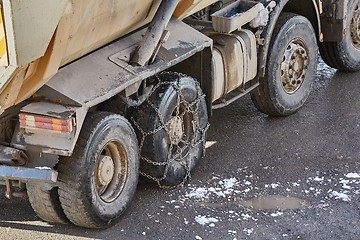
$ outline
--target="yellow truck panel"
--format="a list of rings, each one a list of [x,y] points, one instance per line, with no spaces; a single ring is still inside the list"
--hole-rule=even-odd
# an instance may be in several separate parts
[[[122,1],[100,0],[58,0],[54,1],[42,0],[3,0],[2,11],[4,19],[6,36],[0,39],[0,96],[0,112],[11,106],[24,100],[29,97],[54,76],[60,67],[77,59],[150,22],[162,0],[136,0]],[[174,15],[181,19],[215,2],[215,0],[181,0]],[[16,79],[16,83],[10,83]],[[2,32],[0,27],[0,38]],[[18,76],[21,71],[22,75]]]
[[[3,10],[5,21],[6,32],[8,41],[10,64],[17,66],[23,66],[43,56],[49,44],[57,26],[64,12],[68,0],[47,1],[49,0],[33,0],[29,1],[17,0],[3,0]]]
[[[8,66],[8,61],[7,46],[6,37],[4,23],[2,14],[0,14],[0,66]],[[0,5],[0,12],[2,12],[2,9]]]

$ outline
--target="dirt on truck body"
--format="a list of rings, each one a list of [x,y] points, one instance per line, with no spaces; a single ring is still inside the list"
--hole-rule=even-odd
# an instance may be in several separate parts
[[[205,152],[206,133],[209,127],[208,121],[213,110],[227,106],[248,93],[259,111],[272,116],[283,117],[299,111],[310,94],[316,71],[318,48],[326,64],[343,71],[351,72],[360,70],[359,0],[338,1],[322,0],[224,0],[132,0],[128,1],[66,0],[51,1],[43,0],[1,0],[0,39],[0,183],[6,186],[6,195],[9,199],[27,195],[34,210],[41,219],[53,223],[72,223],[78,226],[92,228],[106,228],[117,222],[134,197],[139,176],[147,179],[166,189],[182,186],[190,179],[193,171]]]

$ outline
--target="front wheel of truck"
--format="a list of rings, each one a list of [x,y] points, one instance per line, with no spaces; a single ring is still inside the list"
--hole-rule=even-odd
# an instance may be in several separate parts
[[[89,113],[84,123],[76,146],[72,156],[60,158],[59,163],[59,194],[61,205],[68,219],[73,223],[78,226],[89,228],[105,228],[114,224],[128,207],[132,200],[137,186],[139,171],[139,163],[137,139],[131,124],[124,118],[116,114],[101,112]]]
[[[251,92],[251,97],[256,107],[262,112],[269,115],[278,117],[291,115],[299,110],[304,104],[310,94],[315,76],[317,63],[317,44],[314,30],[310,22],[304,17],[291,13],[282,13],[274,30],[272,39],[270,45],[269,55],[267,60],[265,77],[259,77],[259,87]]]
[[[346,72],[354,72],[360,70],[360,0],[349,0],[347,4],[346,33],[342,41],[340,42],[323,42],[319,44],[319,49],[322,57],[325,63],[332,67],[340,70]]]

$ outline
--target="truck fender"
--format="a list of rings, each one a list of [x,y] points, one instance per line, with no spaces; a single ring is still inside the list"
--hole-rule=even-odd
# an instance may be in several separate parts
[[[320,40],[321,32],[321,26],[320,19],[319,8],[315,0],[276,0],[275,2],[277,3],[273,11],[271,12],[268,24],[264,29],[261,37],[264,38],[265,45],[259,47],[258,74],[259,77],[264,77],[266,70],[266,65],[270,43],[275,26],[279,17],[282,12],[290,12],[305,16],[312,24],[316,33],[317,33]]]

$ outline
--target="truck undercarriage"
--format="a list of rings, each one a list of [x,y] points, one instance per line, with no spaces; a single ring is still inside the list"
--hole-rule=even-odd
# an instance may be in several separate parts
[[[113,1],[104,1],[105,6],[97,6],[98,1],[62,0],[55,4],[40,0],[33,0],[31,7],[22,1],[4,1],[2,5],[4,40],[0,45],[5,51],[1,58],[0,97],[1,112],[0,183],[7,186],[6,195],[9,199],[27,194],[34,210],[42,219],[54,223],[71,222],[79,226],[93,228],[105,228],[115,223],[131,202],[135,192],[139,175],[155,182],[161,187],[166,189],[182,186],[187,181],[205,152],[206,132],[209,126],[208,119],[214,109],[224,107],[249,93],[255,105],[262,113],[279,117],[291,115],[302,107],[310,93],[316,70],[318,49],[327,64],[342,71],[356,71],[360,70],[359,23],[359,1],[284,0],[192,1],[187,0],[177,1],[128,1],[127,6],[113,5]],[[37,41],[36,36],[23,28],[24,21],[30,21],[34,15],[23,9],[35,7],[38,14],[50,22],[38,26],[47,33],[35,44],[26,45],[22,38],[28,34],[31,41]],[[137,12],[126,24],[121,14]],[[116,20],[123,23],[117,28],[108,27]],[[44,12],[46,8],[57,13],[50,16]],[[84,6],[100,10],[80,11]]]

